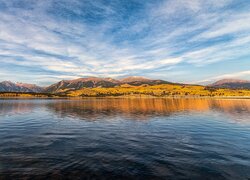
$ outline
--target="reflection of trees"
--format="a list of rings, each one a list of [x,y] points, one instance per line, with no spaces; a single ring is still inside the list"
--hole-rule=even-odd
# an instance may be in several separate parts
[[[249,120],[250,112],[250,101],[249,99],[245,100],[235,99],[231,100],[227,99],[219,100],[214,100],[211,106],[210,105],[210,109],[214,109],[214,110],[222,112],[232,119],[232,120],[243,123],[246,122],[250,123],[250,118]]]
[[[57,114],[61,116],[69,116],[92,120],[96,119],[100,119],[105,116],[124,116],[129,118],[138,119],[146,119],[151,116],[156,115],[168,116],[174,113],[186,111],[206,111],[210,110],[221,111],[233,117],[244,116],[249,115],[250,111],[250,100],[230,100],[200,99],[182,99],[152,98],[116,99],[96,99],[91,99],[75,100],[61,101],[54,103],[48,104],[47,107],[52,110]]]
[[[156,115],[161,116],[168,116],[177,112],[190,111],[200,111],[202,112],[210,110],[222,112],[230,117],[234,120],[242,120],[246,121],[249,119],[250,109],[250,100],[207,99],[182,99],[160,98],[122,98],[120,99],[90,98],[78,100],[0,100],[0,115],[13,114],[30,113],[35,108],[39,108],[46,107],[46,109],[62,117],[69,116],[87,120],[94,120],[101,119],[104,117],[111,117],[121,116],[133,119],[144,120]]]

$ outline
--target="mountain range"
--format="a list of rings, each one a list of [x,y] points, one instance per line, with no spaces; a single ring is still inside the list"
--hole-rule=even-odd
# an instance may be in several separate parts
[[[41,93],[39,92],[48,93],[54,93],[63,92],[69,90],[78,90],[84,88],[90,88],[101,87],[106,88],[120,86],[135,86],[148,85],[171,84],[177,84],[162,80],[154,80],[142,77],[132,76],[131,77],[127,77],[119,80],[111,78],[104,78],[92,77],[82,78],[71,80],[63,80],[57,83],[51,85],[47,87],[41,87],[34,84],[19,83],[15,83],[7,81],[0,82],[0,92],[32,92]],[[207,86],[217,88],[242,89],[250,89],[250,81],[245,80],[229,79],[224,79],[216,82]]]

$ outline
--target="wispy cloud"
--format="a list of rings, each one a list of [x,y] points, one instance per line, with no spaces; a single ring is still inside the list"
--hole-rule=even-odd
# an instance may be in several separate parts
[[[203,68],[225,64],[229,61],[238,61],[238,68],[221,69],[222,73],[229,74],[236,70],[243,71],[245,66],[241,64],[240,58],[250,58],[250,28],[249,24],[250,18],[250,4],[245,0],[223,0],[219,1],[213,0],[209,1],[199,0],[176,0],[138,1],[110,1],[106,3],[100,0],[84,0],[62,1],[46,0],[42,1],[24,0],[20,3],[13,1],[0,0],[0,70],[3,75],[0,80],[5,80],[8,76],[17,81],[21,81],[36,77],[39,82],[44,84],[56,81],[60,78],[68,79],[85,76],[104,76],[117,77],[131,75],[149,76],[153,78],[159,77],[174,81],[179,80],[181,76],[189,75],[191,81],[197,76],[191,72],[203,73]],[[207,71],[206,76],[213,76],[214,71]],[[12,73],[17,74],[14,78]]]

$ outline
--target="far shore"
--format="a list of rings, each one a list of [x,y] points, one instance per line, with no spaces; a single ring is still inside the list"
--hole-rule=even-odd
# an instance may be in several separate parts
[[[31,96],[27,97],[21,96],[0,96],[0,99],[66,99],[72,100],[91,99],[138,99],[142,98],[143,99],[147,98],[164,99],[164,98],[169,99],[250,99],[250,96],[148,96],[144,95],[138,96],[129,95],[125,95],[123,96],[100,96],[102,97],[95,96],[73,97],[67,96],[63,97],[57,96],[59,97],[39,97]]]

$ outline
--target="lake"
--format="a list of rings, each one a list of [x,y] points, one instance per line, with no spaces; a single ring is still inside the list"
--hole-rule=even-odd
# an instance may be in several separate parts
[[[0,99],[0,179],[115,179],[237,179],[250,180],[250,100],[208,99],[173,99],[145,98],[123,99],[88,98],[80,100],[54,99]]]

